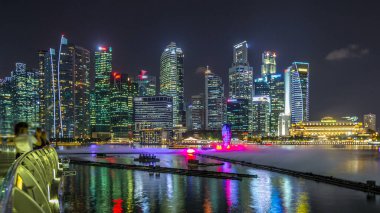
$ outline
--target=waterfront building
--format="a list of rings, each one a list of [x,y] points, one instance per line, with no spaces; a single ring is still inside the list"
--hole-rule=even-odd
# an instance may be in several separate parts
[[[342,119],[355,122],[358,121],[358,117],[356,116],[345,116],[343,117],[342,118]]]
[[[262,77],[263,77],[269,74],[276,74],[276,53],[270,51],[266,51],[262,53],[262,58],[261,73]]]
[[[39,81],[38,71],[26,67],[26,64],[22,63],[16,63],[16,69],[12,72],[11,79],[12,100],[13,118],[13,123],[23,122],[27,122],[32,130],[33,129],[39,126],[39,95],[38,91]]]
[[[161,128],[156,128],[154,129],[148,129],[140,130],[139,133],[139,140],[141,144],[148,144],[155,145],[160,144],[158,145],[166,144],[168,143],[170,138],[170,134],[169,132],[164,130]]]
[[[133,82],[126,74],[122,74],[114,71],[111,76],[111,84],[110,93],[111,91],[110,100],[110,120],[111,138],[132,138],[133,136],[134,123],[133,122],[133,100],[138,94],[138,87],[137,83]]]
[[[191,108],[190,106],[191,114],[191,123],[190,130],[203,130],[205,126],[205,108],[204,94],[202,93],[200,94],[191,96]]]
[[[173,100],[173,126],[177,126],[181,127],[185,126],[186,118],[185,120],[184,89],[184,68],[183,64],[184,60],[184,55],[182,49],[176,46],[175,42],[171,42],[165,49],[161,56],[160,77],[160,95],[170,96]]]
[[[265,95],[263,96],[254,96],[252,100],[253,114],[253,132],[255,135],[268,136],[270,133],[270,97]]]
[[[146,70],[141,70],[139,75],[137,77],[136,75],[135,81],[138,85],[138,96],[155,96],[156,94],[156,77],[151,75],[148,75]]]
[[[145,129],[150,129],[161,128],[165,130],[173,130],[173,98],[169,96],[149,96],[145,97],[134,97],[134,117],[135,131],[138,132]]]
[[[328,138],[335,137],[352,137],[360,135],[365,133],[362,123],[343,120],[336,120],[331,117],[325,117],[320,121],[301,121],[297,123],[293,124],[290,130],[290,136],[311,137],[324,137]]]
[[[249,120],[248,116],[249,110],[249,106],[250,106],[247,99],[228,99],[227,102],[227,123],[231,125],[231,127],[232,131],[239,132],[245,132],[249,131]]]
[[[225,115],[226,109],[224,91],[224,86],[221,77],[211,72],[207,67],[205,74],[205,130],[220,130],[225,120]]]
[[[284,113],[280,113],[279,117],[278,128],[278,136],[288,136],[291,127],[290,116]]]
[[[5,77],[4,79],[0,79],[0,138],[8,138],[13,136],[14,135],[13,126],[13,119],[12,90],[11,77]],[[1,144],[1,139],[0,142]]]
[[[93,102],[91,105],[92,109],[92,114],[96,116],[91,116],[93,120],[91,122],[92,138],[111,138],[110,129],[110,78],[112,70],[112,47],[98,47],[98,51],[95,52],[95,82]]]
[[[309,121],[309,74],[310,70],[309,67],[309,63],[299,62],[293,62],[292,66],[285,70],[285,114],[290,115],[291,122],[292,124],[297,123],[303,121]]]
[[[364,115],[363,124],[364,122],[364,127],[367,131],[370,130],[376,132],[376,116],[377,115],[369,113],[371,114],[368,114]]]

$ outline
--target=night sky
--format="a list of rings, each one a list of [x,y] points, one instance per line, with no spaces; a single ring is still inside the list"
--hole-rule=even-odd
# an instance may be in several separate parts
[[[57,48],[62,32],[71,42],[94,51],[98,45],[109,45],[113,47],[113,68],[118,71],[135,74],[141,69],[147,70],[158,77],[161,52],[170,41],[175,41],[185,54],[185,93],[187,98],[204,90],[202,75],[196,70],[208,64],[214,72],[222,76],[227,89],[228,81],[227,74],[232,62],[232,45],[247,39],[249,46],[249,60],[254,69],[255,77],[260,73],[261,51],[272,50],[278,52],[277,69],[281,72],[294,61],[305,61],[311,64],[311,120],[317,120],[323,115],[339,116],[357,114],[360,118],[363,114],[371,112],[380,115],[379,83],[380,73],[379,65],[380,59],[380,21],[379,4],[374,1],[326,1],[322,0],[308,1],[253,1],[213,1],[209,0],[197,1],[146,1],[124,1],[68,0],[64,1],[10,0],[0,0],[0,77],[9,76],[15,62],[24,62],[33,67],[37,67],[37,57],[35,52],[40,49]]]

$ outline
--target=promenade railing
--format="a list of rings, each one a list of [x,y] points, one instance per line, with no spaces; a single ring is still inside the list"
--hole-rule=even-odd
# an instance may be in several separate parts
[[[59,212],[59,202],[58,198],[59,192],[59,188],[61,183],[62,169],[60,165],[57,153],[53,147],[48,146],[46,147],[28,152],[20,156],[10,167],[3,181],[0,191],[0,213],[21,212],[35,213],[40,212]]]

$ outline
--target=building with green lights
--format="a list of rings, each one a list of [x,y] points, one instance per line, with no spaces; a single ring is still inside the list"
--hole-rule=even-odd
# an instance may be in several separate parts
[[[0,79],[0,138],[5,138],[12,137],[14,133],[13,130],[13,118],[12,91],[11,78],[7,77],[3,79]]]
[[[137,76],[136,77],[134,81],[138,84],[138,90],[139,96],[155,96],[157,91],[156,78],[155,76],[149,75],[148,76],[147,71],[143,70],[141,70],[140,74]]]
[[[184,127],[186,123],[185,115],[184,94],[184,65],[183,67],[184,59],[184,55],[182,49],[176,46],[175,42],[171,42],[165,49],[161,56],[160,75],[160,95],[164,95],[169,96],[173,98],[173,127]]]
[[[91,106],[92,121],[90,121],[92,125],[91,128],[93,138],[111,138],[110,130],[111,132],[110,125],[110,78],[112,70],[112,48],[103,47],[99,47],[95,54],[95,85],[94,89],[93,102]]]
[[[250,106],[247,99],[228,99],[227,102],[227,123],[231,125],[231,127],[232,131],[237,132],[248,132],[249,130],[249,121],[248,114],[250,110],[249,111],[249,106]]]
[[[225,117],[226,107],[225,102],[224,85],[221,77],[211,72],[208,68],[205,73],[205,130],[217,130],[219,131],[222,127],[225,121]]]
[[[261,96],[254,96],[252,101],[253,113],[253,132],[255,135],[268,136],[270,133],[270,97],[265,95]]]
[[[261,73],[262,77],[263,77],[269,74],[276,74],[276,53],[270,51],[266,51],[262,53],[262,58]]]
[[[22,63],[16,63],[16,69],[12,72],[11,79],[11,87],[13,115],[13,120],[14,124],[20,122],[27,122],[29,125],[31,130],[39,126],[39,96],[38,92],[39,86],[39,79],[37,70],[27,69],[26,64]]]
[[[113,139],[120,138],[133,138],[134,123],[133,120],[133,100],[138,94],[138,85],[131,80],[127,75],[116,72],[112,72],[111,79],[111,85],[110,92],[111,92],[110,99],[110,117],[111,135]]]

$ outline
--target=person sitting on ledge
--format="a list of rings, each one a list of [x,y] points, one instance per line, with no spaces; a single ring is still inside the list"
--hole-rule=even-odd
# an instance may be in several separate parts
[[[33,150],[33,145],[37,143],[37,139],[34,137],[29,135],[28,132],[28,124],[25,122],[20,122],[15,125],[14,130],[15,136],[14,140],[16,148],[16,159],[20,156],[25,153]]]

